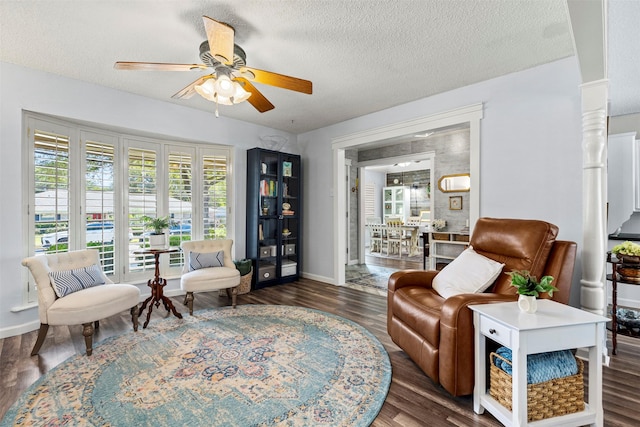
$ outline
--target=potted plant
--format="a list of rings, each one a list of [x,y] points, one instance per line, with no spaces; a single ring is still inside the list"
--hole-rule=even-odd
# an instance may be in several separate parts
[[[611,251],[620,262],[616,268],[617,273],[621,275],[625,280],[635,282],[640,282],[640,244],[637,244],[630,241],[626,241],[613,247]]]
[[[613,247],[611,251],[621,262],[626,263],[640,263],[640,244],[637,244],[630,241],[626,241]]]
[[[551,284],[553,280],[553,276],[543,276],[539,282],[536,277],[531,275],[529,271],[525,270],[506,272],[511,278],[511,285],[515,287],[519,295],[518,304],[520,310],[529,313],[534,313],[537,309],[537,302],[536,300],[540,293],[547,292],[551,297],[554,291],[558,291],[558,289]]]
[[[446,220],[442,219],[434,219],[432,222],[431,227],[432,225],[433,230],[438,231],[443,230],[446,226],[447,225]]]
[[[164,231],[166,229],[169,227],[169,220],[168,216],[160,217],[152,218],[154,217],[145,216],[143,218],[145,222],[145,227],[152,230],[149,236],[149,244],[151,248],[164,248],[166,245],[166,237]]]

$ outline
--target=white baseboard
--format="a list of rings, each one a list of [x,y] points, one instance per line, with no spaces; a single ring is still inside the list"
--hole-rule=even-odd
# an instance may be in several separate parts
[[[40,324],[39,320],[33,320],[35,321],[28,322],[20,325],[16,325],[11,327],[5,328],[0,329],[0,339],[21,335],[39,329]]]
[[[327,277],[308,273],[302,272],[301,273],[301,277],[329,284],[335,285],[335,280],[332,278]]]

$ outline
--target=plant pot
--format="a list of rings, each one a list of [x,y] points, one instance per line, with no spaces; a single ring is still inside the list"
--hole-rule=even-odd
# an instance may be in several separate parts
[[[640,266],[640,256],[627,255],[623,254],[615,254],[614,256],[619,260],[621,264],[635,264],[639,266]]]
[[[620,275],[622,279],[629,282],[640,283],[640,256],[635,256],[620,254],[616,254],[615,255],[621,263],[617,265],[616,272]]]
[[[525,313],[534,314],[537,310],[537,299],[535,296],[523,295],[519,295],[518,302],[518,306],[520,310]]]
[[[150,234],[149,236],[149,240],[150,248],[155,249],[166,248],[166,236],[163,232],[163,234]]]

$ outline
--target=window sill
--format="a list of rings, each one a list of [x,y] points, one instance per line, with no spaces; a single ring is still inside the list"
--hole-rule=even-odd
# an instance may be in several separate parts
[[[10,312],[17,313],[23,311],[25,311],[33,308],[37,308],[38,306],[37,302],[33,302],[33,303],[26,304],[18,306],[11,308]]]

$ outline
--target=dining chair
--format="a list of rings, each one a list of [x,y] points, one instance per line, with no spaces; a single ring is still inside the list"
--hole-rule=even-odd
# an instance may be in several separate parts
[[[383,224],[370,224],[367,226],[370,234],[370,252],[373,253],[375,252],[380,253],[382,252],[383,240]]]
[[[392,222],[387,224],[386,232],[387,254],[389,256],[397,253],[398,257],[402,257],[402,251],[403,247],[407,247],[407,255],[410,251],[409,244],[410,246],[410,236],[406,235],[401,223],[397,222]]]

